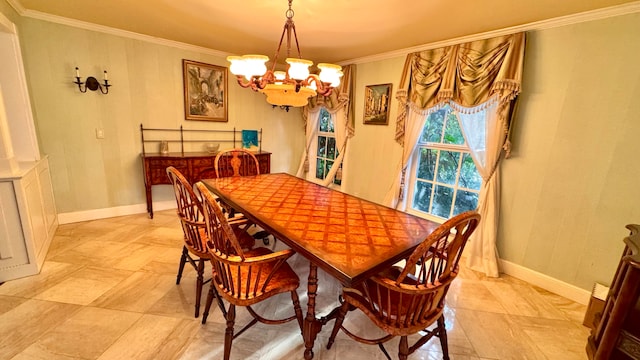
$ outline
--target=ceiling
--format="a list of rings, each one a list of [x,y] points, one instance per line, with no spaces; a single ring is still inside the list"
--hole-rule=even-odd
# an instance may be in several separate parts
[[[639,4],[637,0],[421,0],[294,0],[292,6],[302,57],[318,62],[342,62],[441,41],[479,34],[495,30],[514,27],[579,13],[627,4]],[[212,49],[231,54],[255,53],[268,55],[273,59],[286,18],[287,0],[57,0],[6,0],[22,15],[48,19],[62,17]],[[283,49],[279,58],[288,57]],[[292,56],[297,55],[293,44]]]

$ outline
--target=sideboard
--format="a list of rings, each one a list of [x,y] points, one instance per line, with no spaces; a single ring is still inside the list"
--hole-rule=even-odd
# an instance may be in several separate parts
[[[635,360],[640,359],[640,225],[626,225],[631,234],[624,239],[625,247],[611,285],[602,313],[596,315],[596,325],[588,339],[586,350],[589,359],[598,360]]]
[[[141,153],[146,196],[147,210],[150,218],[153,218],[152,192],[150,188],[154,185],[165,184],[170,184],[169,179],[166,173],[166,168],[172,166],[181,172],[190,183],[194,183],[203,179],[210,178],[216,178],[216,174],[214,164],[216,153],[200,152],[178,152],[165,154],[157,153]],[[271,153],[262,150],[254,152],[254,154],[258,160],[261,173],[270,173],[270,167]],[[228,163],[231,156],[223,156],[220,160],[221,176],[232,176],[231,167]]]

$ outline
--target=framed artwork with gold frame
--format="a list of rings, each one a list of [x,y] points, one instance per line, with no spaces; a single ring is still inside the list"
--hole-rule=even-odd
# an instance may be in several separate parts
[[[392,83],[385,84],[369,85],[365,87],[365,100],[364,117],[363,124],[380,125],[387,125],[389,120],[389,110],[392,88]]]
[[[227,88],[228,69],[224,67],[183,59],[184,100],[185,120],[198,120],[224,122],[228,122],[228,111]]]

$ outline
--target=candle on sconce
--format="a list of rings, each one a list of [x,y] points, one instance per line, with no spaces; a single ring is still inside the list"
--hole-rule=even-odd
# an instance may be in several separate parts
[[[79,70],[79,68],[77,67],[75,68],[76,72],[76,77],[80,77]]]
[[[104,79],[105,81],[109,79],[108,78],[107,72],[108,71],[104,70]]]

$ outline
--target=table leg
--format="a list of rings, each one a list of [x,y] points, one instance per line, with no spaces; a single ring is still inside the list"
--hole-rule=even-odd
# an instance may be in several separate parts
[[[321,325],[316,318],[315,313],[315,303],[317,291],[317,266],[310,262],[310,269],[308,279],[308,294],[307,313],[304,320],[303,335],[305,346],[304,359],[307,360],[313,359],[313,348],[316,337]]]

